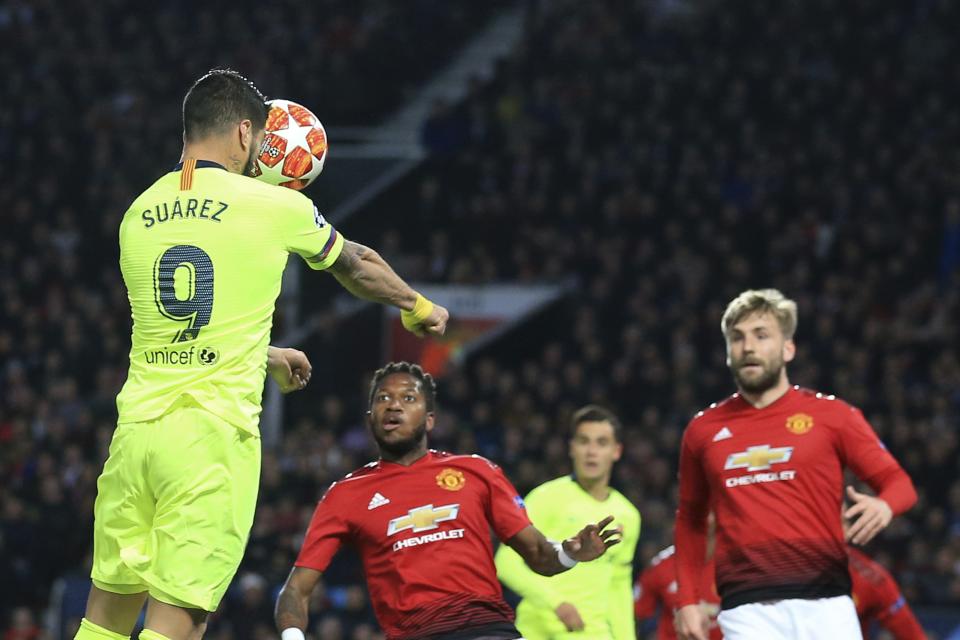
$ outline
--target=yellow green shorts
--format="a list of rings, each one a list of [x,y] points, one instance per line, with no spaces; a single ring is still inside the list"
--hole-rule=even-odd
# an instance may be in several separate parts
[[[260,439],[224,421],[196,405],[179,406],[153,421],[119,424],[114,434],[103,472],[99,478],[95,512],[93,566],[91,576],[96,587],[115,593],[138,593],[146,591],[159,600],[173,605],[215,611],[242,559],[254,517],[260,472]]]

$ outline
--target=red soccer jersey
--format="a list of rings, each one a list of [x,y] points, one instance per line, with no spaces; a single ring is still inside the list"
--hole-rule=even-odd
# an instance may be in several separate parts
[[[885,568],[862,552],[854,548],[849,548],[849,566],[852,583],[852,595],[861,624],[864,638],[869,638],[869,627],[874,619],[892,633],[895,640],[923,640],[926,635],[901,593],[894,579]]]
[[[295,565],[323,571],[342,544],[352,545],[361,557],[374,610],[389,639],[425,638],[454,630],[512,623],[514,611],[504,602],[493,559],[491,529],[504,542],[531,524],[520,496],[498,467],[483,457],[454,455],[432,451],[408,467],[385,461],[373,462],[333,484],[319,502]]]
[[[674,547],[671,546],[659,553],[651,562],[651,566],[642,572],[635,586],[635,614],[638,620],[647,619],[654,615],[659,604],[660,612],[657,627],[657,640],[676,640],[677,635],[674,623],[674,614],[677,607],[677,586]],[[719,610],[720,598],[715,589],[714,562],[711,560],[704,566],[700,575],[702,579],[700,584],[701,606],[708,614],[710,619],[710,640],[721,640],[723,636],[716,619]]]
[[[716,577],[723,608],[770,599],[831,597],[851,593],[840,513],[845,465],[881,495],[897,515],[913,504],[917,496],[910,481],[858,410],[829,396],[793,387],[771,405],[759,410],[737,395],[697,415],[684,432],[680,464],[680,504],[677,517],[676,536],[680,606],[700,601],[698,573],[702,568],[706,515],[711,506],[716,513]]]

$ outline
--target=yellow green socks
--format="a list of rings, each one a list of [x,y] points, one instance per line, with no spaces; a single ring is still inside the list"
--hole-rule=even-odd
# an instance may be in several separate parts
[[[91,622],[84,617],[76,634],[73,640],[130,640],[130,636],[114,632],[99,626]]]

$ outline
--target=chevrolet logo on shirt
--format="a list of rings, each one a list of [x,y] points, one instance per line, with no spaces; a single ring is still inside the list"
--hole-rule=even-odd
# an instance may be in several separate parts
[[[774,464],[789,462],[792,455],[793,447],[772,448],[768,445],[748,447],[746,451],[732,454],[728,456],[724,468],[726,470],[745,468],[749,471],[756,471],[768,469]]]
[[[459,511],[459,504],[451,504],[438,507],[429,504],[409,510],[407,514],[391,520],[388,525],[387,535],[391,536],[406,530],[411,529],[414,533],[438,528],[438,523],[456,519]]]

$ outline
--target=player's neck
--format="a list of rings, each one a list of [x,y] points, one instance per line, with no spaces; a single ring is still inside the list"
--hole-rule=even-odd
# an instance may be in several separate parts
[[[387,451],[381,450],[380,454],[381,460],[404,466],[409,466],[421,459],[428,453],[428,448],[425,442],[422,446],[400,455],[394,455]]]
[[[739,389],[739,392],[743,399],[755,408],[760,409],[766,408],[778,400],[788,392],[790,388],[790,384],[788,379],[784,370],[777,384],[773,387],[758,393],[749,392]]]
[[[609,475],[603,477],[594,479],[587,479],[576,476],[576,481],[583,490],[597,500],[602,501],[606,500],[610,494],[609,479]]]
[[[229,149],[223,142],[211,139],[184,144],[181,158],[181,162],[189,158],[214,162],[224,167],[228,172],[241,174],[245,165],[245,161],[236,151]]]

